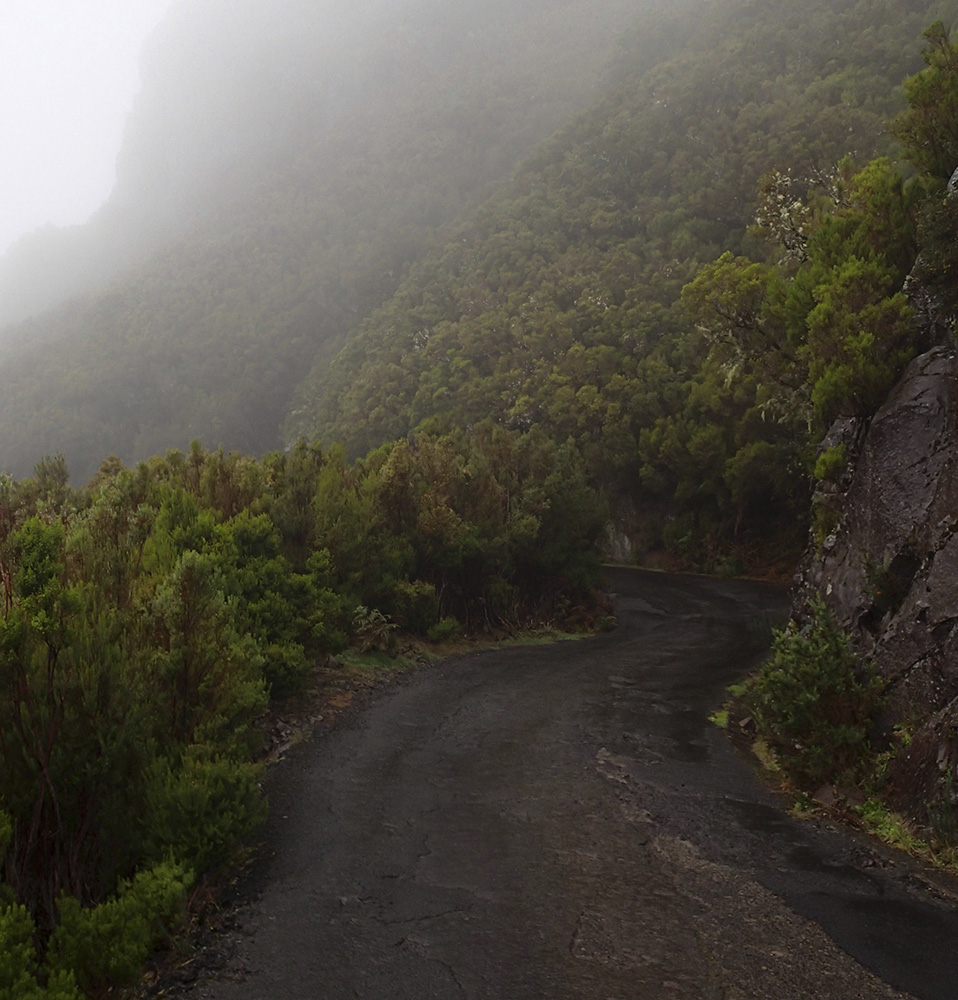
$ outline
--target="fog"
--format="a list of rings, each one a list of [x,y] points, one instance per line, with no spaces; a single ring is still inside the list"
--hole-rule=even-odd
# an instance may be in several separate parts
[[[362,319],[393,295],[402,276],[467,211],[479,205],[529,151],[596,98],[621,51],[619,38],[648,0],[338,0],[156,0],[163,21],[137,39],[125,14],[99,25],[77,19],[83,0],[42,0],[65,17],[49,38],[73,39],[76,56],[81,26],[114,55],[123,48],[110,32],[127,25],[129,85],[111,101],[80,99],[81,134],[100,155],[100,180],[83,190],[78,144],[49,145],[68,127],[19,111],[28,94],[58,111],[83,73],[53,54],[52,42],[36,43],[47,72],[34,57],[14,109],[31,131],[15,144],[36,157],[7,195],[6,237],[47,222],[66,224],[93,212],[86,224],[36,229],[0,256],[0,468],[26,476],[40,455],[63,453],[78,481],[86,481],[111,452],[130,462],[197,439],[256,455],[279,447],[294,393],[321,356],[328,359]],[[45,202],[36,195],[46,164],[60,168]],[[110,139],[91,139],[106,107],[113,109]],[[37,36],[24,6],[19,37]]]
[[[49,224],[61,226],[84,222],[108,196],[115,181],[115,162],[126,118],[140,84],[139,55],[144,41],[175,0],[2,0],[0,19],[0,131],[3,153],[0,164],[0,254],[21,235]]]
[[[438,128],[454,147],[478,143],[451,184],[455,201],[504,170],[525,143],[552,130],[585,98],[614,46],[614,39],[646,1],[642,0],[437,0],[0,0],[10,30],[0,30],[0,126],[6,139],[0,178],[0,329],[37,315],[73,297],[98,290],[191,230],[202,229],[211,214],[255,202],[255,187],[302,158],[310,184],[345,170],[343,185],[356,186],[351,157],[368,173],[370,157],[391,163],[402,145],[413,159],[428,149],[428,136]],[[363,116],[381,148],[360,150]],[[395,107],[387,122],[374,123],[378,107]],[[426,144],[417,149],[417,129]],[[472,123],[461,117],[468,105]]]

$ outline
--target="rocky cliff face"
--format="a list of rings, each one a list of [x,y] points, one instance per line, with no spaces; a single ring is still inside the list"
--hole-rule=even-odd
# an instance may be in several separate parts
[[[799,577],[798,615],[809,594],[820,593],[854,638],[860,653],[871,659],[886,682],[888,697],[875,737],[891,747],[896,728],[911,738],[890,764],[888,794],[891,805],[922,826],[958,804],[958,682],[958,350],[941,345],[916,358],[867,430],[852,422],[833,429],[831,444],[845,442],[852,457],[846,479],[840,486],[840,520],[834,531],[807,556]]]
[[[801,621],[810,597],[820,594],[851,635],[859,653],[871,662],[886,683],[886,700],[872,736],[879,749],[890,750],[885,797],[891,806],[914,822],[958,844],[958,362],[954,228],[958,213],[958,168],[939,207],[928,216],[927,241],[904,287],[914,307],[921,350],[872,422],[847,421],[834,425],[822,446],[844,448],[849,461],[838,481],[823,485],[815,498],[821,523],[835,525],[807,554],[797,576],[798,590],[792,616]]]

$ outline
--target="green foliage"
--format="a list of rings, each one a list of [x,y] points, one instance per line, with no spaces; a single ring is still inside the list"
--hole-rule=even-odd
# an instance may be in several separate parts
[[[34,924],[26,908],[20,905],[0,906],[0,1000],[41,1000],[42,995],[36,981],[36,957],[33,940]]]
[[[847,159],[830,175],[819,178],[820,186],[838,200],[805,213],[801,260],[770,268],[727,253],[706,268],[683,290],[683,298],[692,315],[716,338],[731,346],[711,352],[737,379],[747,370],[775,389],[778,410],[803,416],[821,430],[839,416],[870,416],[879,406],[915,351],[915,333],[906,297],[898,290],[916,255],[917,188],[907,186],[888,160],[880,159],[855,172]]]
[[[814,506],[810,533],[817,551],[820,555],[825,541],[835,532],[841,521],[841,514],[837,505],[819,503]]]
[[[65,529],[62,524],[47,525],[34,518],[11,538],[8,555],[16,562],[6,615],[0,622],[0,665],[6,694],[0,702],[0,723],[5,731],[0,743],[5,779],[0,796],[16,831],[6,870],[22,901],[49,915],[54,903],[53,886],[75,892],[97,891],[102,880],[109,884],[124,860],[111,840],[118,834],[125,810],[116,795],[145,752],[139,696],[143,691],[134,656],[128,659],[117,629],[120,619],[116,611],[97,606],[91,585],[71,577],[66,568]]]
[[[56,941],[47,961],[99,988],[125,977],[162,930],[142,922],[137,885],[162,911],[177,877],[144,888],[167,861],[197,870],[224,862],[263,815],[254,755],[266,699],[301,692],[313,666],[343,647],[390,648],[398,625],[437,640],[484,629],[588,617],[599,572],[596,550],[610,507],[638,511],[648,540],[682,564],[733,573],[763,544],[779,551],[803,540],[813,442],[834,415],[870,415],[915,347],[900,287],[920,245],[943,288],[952,268],[953,216],[881,156],[860,169],[844,156],[851,147],[865,157],[888,151],[880,122],[900,108],[892,84],[915,68],[908,45],[928,11],[863,0],[795,6],[776,0],[758,16],[753,6],[719,5],[672,23],[673,48],[653,54],[638,33],[624,46],[613,87],[584,115],[535,151],[491,200],[435,238],[435,223],[449,224],[483,170],[436,191],[433,158],[461,166],[484,144],[430,143],[369,119],[351,121],[363,155],[322,172],[309,145],[289,160],[299,182],[266,181],[255,206],[225,213],[221,235],[199,229],[184,250],[70,317],[76,337],[36,336],[5,358],[0,424],[19,450],[76,449],[85,464],[111,450],[131,458],[205,428],[216,439],[270,447],[291,387],[320,352],[289,425],[344,444],[333,448],[306,439],[260,460],[192,444],[128,469],[111,456],[86,490],[70,490],[63,457],[42,459],[29,480],[0,479],[0,566],[5,602],[0,627],[0,832],[11,940]],[[877,691],[822,608],[804,632],[782,632],[750,698],[766,739],[802,781],[855,769]],[[27,950],[9,972],[34,989],[38,958]],[[333,170],[357,192],[382,191],[344,211]],[[73,437],[45,443],[69,409]],[[940,44],[927,63],[940,77],[950,56]],[[835,475],[840,456],[822,456],[816,473]],[[458,76],[448,94],[474,93]],[[179,330],[190,330],[190,350],[179,350]]]
[[[807,340],[802,350],[807,363],[813,409],[826,425],[839,416],[870,416],[877,410],[915,352],[910,309],[903,293],[893,292],[894,278],[876,261],[850,257],[832,269],[831,274],[814,289],[816,304],[806,316]]]
[[[58,900],[59,923],[50,940],[47,952],[47,964],[52,976],[74,976],[86,996],[95,995],[108,986],[134,984],[146,958],[168,935],[184,911],[185,895],[193,876],[181,866],[173,863],[161,863],[137,873],[133,879],[121,882],[116,896],[91,908],[83,908],[76,899],[67,896]]]
[[[723,6],[699,12],[674,50],[651,72],[632,75],[527,160],[509,187],[460,224],[445,246],[413,265],[390,301],[363,321],[331,364],[325,356],[299,394],[295,422],[357,454],[418,429],[439,433],[489,418],[520,431],[535,425],[556,441],[575,440],[591,478],[618,509],[639,510],[652,546],[667,538],[679,559],[711,570],[755,546],[801,546],[808,510],[807,452],[835,413],[872,411],[913,347],[903,302],[894,296],[914,256],[915,192],[881,159],[858,173],[841,162],[851,147],[866,155],[889,150],[882,121],[900,108],[893,84],[918,62],[911,43],[929,16],[924,9],[852,2],[763,8]],[[764,237],[777,241],[774,264],[756,259],[756,214]]]
[[[775,277],[775,270],[767,265],[753,262],[744,257],[735,257],[729,250],[715,261],[703,267],[692,282],[682,288],[682,302],[693,317],[709,321],[707,328],[708,335],[717,340],[724,339],[737,348],[744,341],[750,354],[759,350],[767,351],[770,346],[763,309],[770,283]]]
[[[855,655],[846,636],[821,601],[811,604],[809,620],[800,630],[795,624],[775,633],[771,654],[746,692],[745,700],[764,739],[772,746],[783,768],[804,785],[817,785],[827,781],[854,778],[868,751],[868,726],[881,697],[882,683]]]
[[[958,166],[958,47],[950,41],[950,33],[941,20],[937,20],[925,32],[926,47],[924,53],[926,68],[905,82],[905,94],[909,107],[897,117],[891,129],[901,142],[907,157],[923,171],[940,181],[947,181]]]
[[[498,176],[531,132],[566,80],[555,77],[557,31],[570,44],[568,26],[517,4],[504,21],[469,34],[473,69],[424,60],[431,83],[415,93],[389,88],[343,131],[304,127],[250,201],[235,207],[127,285],[49,323],[71,322],[69,344],[52,334],[22,340],[51,345],[41,364],[26,347],[5,358],[0,420],[19,465],[45,447],[87,456],[77,465],[86,476],[102,453],[140,455],[198,433],[251,449],[271,448],[291,388],[316,359],[291,406],[287,432],[342,442],[353,459],[410,433],[440,436],[489,418],[520,433],[536,426],[555,442],[574,440],[590,478],[617,511],[637,510],[650,546],[674,535],[672,554],[704,569],[801,544],[808,512],[807,452],[833,415],[869,413],[914,347],[899,287],[915,255],[916,189],[880,158],[857,173],[844,158],[891,152],[883,122],[902,109],[895,83],[920,67],[915,37],[939,13],[934,5],[863,0],[774,2],[763,8],[736,2],[658,16],[654,31],[635,30],[620,43],[615,72],[596,104],[535,150],[493,197],[453,224],[481,177]],[[258,476],[276,477],[269,514],[282,539],[282,554],[301,575],[318,531],[329,533],[333,569],[347,599],[397,615],[401,582],[416,577],[415,557],[395,533],[364,569],[362,529],[376,490],[310,511],[318,491],[333,495],[343,473],[317,445],[301,445],[263,466],[225,454],[179,456],[191,496],[227,521],[254,502]],[[308,640],[285,627],[262,650],[272,688],[293,691],[309,664]],[[947,293],[954,229],[945,206],[927,216],[928,267]],[[553,81],[529,107],[506,82],[527,59],[532,45]],[[422,541],[451,549],[457,528],[439,505]],[[944,73],[951,49],[934,35],[924,79]],[[463,116],[490,88],[501,97],[494,112]],[[604,46],[596,24],[582,20],[582,43]],[[57,487],[47,468],[36,481],[53,497]],[[487,45],[512,20],[521,29]],[[757,234],[776,243],[767,260]],[[493,64],[501,74],[475,87]],[[441,578],[427,576],[444,604]],[[341,139],[351,155],[332,156]],[[348,632],[348,614],[332,630]]]
[[[360,605],[355,609],[353,617],[353,627],[357,644],[361,653],[366,653],[372,650],[389,651],[392,646],[392,634],[397,626],[392,622],[378,609],[370,608]]]
[[[461,626],[456,618],[449,616],[443,618],[430,627],[427,634],[429,641],[437,643],[448,642],[461,637]]]
[[[0,376],[0,467],[25,476],[37,455],[62,450],[81,482],[94,475],[102,457],[113,452],[128,463],[198,437],[255,455],[277,447],[293,390],[319,354],[330,357],[356,322],[390,296],[404,270],[460,212],[511,171],[518,158],[589,100],[606,73],[619,33],[637,14],[620,0],[596,0],[588,6],[496,2],[494,16],[477,17],[473,0],[447,0],[440,16],[412,1],[391,5],[382,19],[345,19],[365,25],[361,37],[343,39],[321,6],[295,3],[273,12],[264,26],[263,7],[237,3],[226,36],[217,23],[196,26],[213,8],[191,4],[152,56],[118,164],[117,197],[92,225],[52,235],[51,254],[19,257],[28,275],[0,267],[0,308],[28,296],[29,285],[57,285],[85,296],[10,331]],[[662,58],[645,31],[642,60],[646,65]],[[176,171],[163,168],[165,148],[181,150]],[[231,141],[214,139],[225,127]]]
[[[4,878],[0,893],[11,956],[0,972],[15,990],[45,1000],[36,978],[72,998],[73,981],[98,994],[130,978],[176,916],[189,870],[199,872],[228,863],[265,816],[257,757],[268,698],[298,694],[314,665],[353,640],[360,648],[393,650],[396,615],[421,634],[450,638],[465,622],[475,629],[589,607],[598,571],[595,543],[605,516],[572,445],[558,446],[539,433],[517,434],[484,423],[471,431],[398,442],[348,466],[341,452],[302,442],[288,453],[256,460],[192,445],[188,454],[170,452],[130,470],[105,462],[95,487],[61,496],[58,510],[36,480],[0,482],[0,570],[5,602],[0,622],[0,853]]]
[[[82,1000],[73,971],[60,969],[45,974],[45,987],[38,984],[38,965],[34,941],[35,929],[34,923],[26,907],[19,905],[0,905],[0,1000]]]
[[[403,580],[396,584],[394,602],[395,614],[404,629],[416,635],[424,635],[436,626],[440,603],[434,585],[425,581],[412,582]]]
[[[915,263],[914,274],[916,281],[929,293],[946,323],[950,323],[953,332],[955,318],[958,314],[958,284],[955,280],[955,275],[958,271],[958,241],[954,239],[958,226],[958,197],[944,193],[937,193],[930,196],[922,207],[918,234],[921,251]]]
[[[142,820],[145,856],[158,859],[170,854],[177,858],[185,858],[200,871],[229,862],[233,853],[266,818],[266,806],[260,790],[261,769],[258,765],[224,757],[213,757],[208,747],[196,746],[191,748],[175,764],[162,757],[153,762],[146,777],[145,812]]]
[[[606,521],[603,505],[588,482],[581,458],[572,445],[559,447],[537,431],[522,434],[505,430],[486,421],[468,431],[439,436],[424,433],[375,451],[349,469],[338,451],[333,453],[318,482],[316,501],[317,534],[328,548],[334,578],[360,607],[378,611],[422,635],[442,617],[454,616],[472,631],[518,621],[523,614],[536,618],[550,617],[563,595],[588,599],[600,571],[594,547]]]
[[[847,463],[847,449],[845,443],[823,449],[816,460],[813,472],[814,479],[821,481],[832,481],[838,479],[845,468]]]
[[[274,520],[278,512],[275,504],[270,514],[253,515],[247,510],[217,527],[214,545],[215,560],[234,626],[240,634],[247,633],[255,640],[264,659],[262,673],[273,697],[281,697],[295,693],[301,689],[310,668],[308,651],[318,647],[337,648],[340,643],[336,633],[336,623],[342,616],[341,599],[326,585],[329,573],[328,552],[320,549],[306,556],[304,572],[296,572],[282,551],[282,537]],[[312,524],[311,507],[307,501],[304,524]],[[302,543],[308,548],[310,543],[308,539]]]
[[[726,730],[729,728],[729,714],[727,710],[723,709],[714,711],[709,717],[709,721],[721,729]]]
[[[858,809],[865,828],[885,842],[901,850],[916,854],[927,854],[928,845],[914,834],[904,819],[891,811],[879,798],[871,797]]]
[[[256,745],[249,723],[265,709],[267,700],[258,648],[250,636],[240,636],[234,631],[228,605],[216,586],[215,563],[209,556],[188,549],[176,562],[166,580],[159,586],[145,610],[145,623],[152,640],[151,673],[156,679],[158,700],[165,710],[169,735],[176,745],[206,744],[222,748],[225,752],[242,757]]]
[[[917,346],[900,285],[920,249],[927,278],[946,289],[953,274],[953,210],[930,181],[907,181],[885,157],[857,168],[845,151],[883,152],[879,121],[896,109],[887,74],[910,71],[902,40],[920,15],[864,0],[796,9],[775,0],[776,25],[732,7],[701,12],[687,43],[650,74],[625,72],[595,108],[537,151],[493,200],[457,225],[446,244],[404,268],[400,251],[366,249],[362,266],[326,248],[286,283],[245,286],[246,266],[230,272],[246,339],[224,350],[218,318],[203,326],[182,409],[157,390],[180,433],[207,407],[229,422],[259,404],[274,428],[288,387],[319,344],[360,325],[331,366],[328,351],[298,399],[296,424],[344,443],[332,449],[306,439],[260,460],[192,444],[129,469],[110,457],[87,490],[71,490],[63,456],[42,459],[28,480],[0,477],[0,768],[0,852],[3,856],[0,987],[30,998],[99,990],[129,979],[176,915],[190,871],[225,863],[264,815],[255,755],[267,699],[302,692],[313,666],[351,642],[363,649],[393,649],[397,625],[435,640],[544,620],[580,624],[592,611],[608,504],[640,511],[648,540],[682,564],[736,573],[752,548],[802,539],[813,442],[834,416],[870,417]],[[800,782],[855,775],[879,689],[822,605],[804,627],[776,634],[771,658],[746,696],[766,744]],[[168,354],[167,320],[188,329],[192,306],[171,300],[145,307],[138,290],[110,307],[100,300],[75,350],[107,349],[136,316],[136,336]],[[910,85],[914,144],[942,135],[953,54],[947,35],[933,29],[921,83]],[[130,414],[151,402],[126,388],[101,412],[77,411],[77,433],[102,448],[93,426],[137,427]],[[341,226],[376,245],[375,200]],[[837,449],[819,456],[815,476],[836,477],[845,455]],[[193,376],[236,393],[225,410],[219,392],[196,393]],[[856,46],[840,64],[831,41],[855,31]],[[209,249],[200,239],[189,262],[168,262],[180,279]],[[11,379],[33,358],[26,350],[4,362]],[[50,362],[85,370],[72,345]],[[152,437],[140,427],[126,454],[142,452]],[[336,288],[320,277],[336,255]],[[41,422],[56,407],[31,406]],[[262,379],[264,343],[273,368]]]

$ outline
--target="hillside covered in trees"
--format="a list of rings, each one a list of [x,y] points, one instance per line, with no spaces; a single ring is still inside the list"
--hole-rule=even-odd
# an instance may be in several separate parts
[[[868,192],[841,203],[855,175],[875,154],[895,155],[896,143],[884,126],[903,106],[900,81],[920,66],[920,32],[941,13],[935,3],[732,4],[681,7],[655,16],[613,0],[587,14],[576,4],[551,2],[507,10],[468,0],[442,8],[412,4],[366,22],[344,18],[320,32],[313,7],[292,2],[264,25],[258,4],[239,7],[227,37],[217,35],[220,8],[211,2],[180,11],[151,46],[144,94],[129,125],[116,194],[87,232],[61,234],[88,243],[67,253],[93,267],[102,246],[123,252],[100,271],[99,288],[0,333],[0,467],[24,476],[42,454],[62,453],[75,479],[85,482],[110,453],[129,463],[196,439],[257,455],[302,435],[344,444],[351,458],[419,428],[442,432],[489,418],[516,430],[537,426],[555,440],[574,439],[611,508],[620,550],[710,568],[765,564],[781,551],[783,570],[802,544],[813,450],[835,406],[787,406],[777,379],[737,363],[705,298],[681,290],[723,252],[766,265],[797,253],[787,224],[772,217],[775,199],[800,202],[812,227],[829,214],[868,213]],[[6,261],[9,288],[22,288],[26,255]],[[56,277],[71,271],[53,258],[40,271]],[[134,270],[103,285],[121,265]]]
[[[848,409],[874,408],[910,349],[900,299],[887,306],[889,366],[860,400],[852,388],[836,385],[828,338],[839,335],[820,300],[828,287],[847,298],[853,280],[879,305],[898,288],[914,260],[915,191],[906,194],[891,162],[866,163],[897,148],[885,125],[903,106],[899,82],[920,64],[920,34],[935,12],[934,5],[862,3],[731,5],[697,13],[681,51],[649,72],[635,74],[527,159],[508,186],[459,227],[443,248],[414,265],[393,298],[366,321],[331,365],[323,358],[301,390],[290,427],[344,442],[353,454],[416,428],[467,424],[491,413],[511,427],[539,426],[558,439],[574,438],[639,554],[663,549],[692,566],[741,566],[770,548],[795,554],[803,545],[814,449],[830,421]],[[758,321],[756,296],[775,272],[785,314]],[[836,271],[840,257],[874,257],[858,278]]]
[[[280,428],[295,388],[320,351],[333,351],[359,319],[392,294],[406,265],[433,243],[444,226],[504,175],[530,147],[591,101],[612,68],[620,33],[644,7],[625,0],[602,0],[587,6],[562,0],[516,4],[485,0],[409,0],[366,4],[205,0],[177,5],[144,56],[144,87],[126,129],[114,195],[88,226],[29,237],[0,263],[0,321],[34,316],[0,331],[0,468],[25,476],[39,456],[63,452],[76,479],[86,481],[111,452],[130,462],[197,439],[259,455],[282,444]]]

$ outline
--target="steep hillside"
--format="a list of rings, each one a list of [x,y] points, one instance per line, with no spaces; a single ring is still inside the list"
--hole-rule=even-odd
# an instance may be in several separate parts
[[[179,6],[147,54],[145,90],[129,123],[114,197],[88,229],[36,236],[8,260],[0,284],[8,315],[25,312],[82,287],[86,295],[0,333],[0,466],[22,475],[45,452],[63,451],[75,476],[85,479],[110,451],[132,460],[197,437],[257,453],[275,446],[292,391],[322,346],[334,341],[394,290],[403,269],[468,202],[509,170],[516,158],[588,100],[617,52],[616,37],[643,8],[625,0],[606,0],[586,6],[561,0],[516,5],[490,0],[410,0],[402,4],[316,4],[293,0],[268,5],[207,0]],[[110,286],[95,290],[110,275],[134,265],[134,271]]]
[[[816,179],[825,190],[841,173],[836,164],[849,155],[860,163],[893,146],[883,124],[902,106],[897,84],[919,65],[920,36],[937,5],[869,0],[813,3],[737,3],[700,10],[677,53],[650,72],[638,72],[527,160],[509,188],[461,225],[447,245],[411,270],[392,301],[367,321],[330,367],[323,358],[301,391],[290,428],[345,442],[355,454],[416,428],[468,424],[490,414],[510,427],[540,426],[559,439],[571,436],[582,446],[595,476],[616,498],[620,520],[641,552],[661,547],[697,565],[737,565],[727,550],[734,535],[748,547],[798,551],[807,501],[807,448],[823,432],[801,413],[775,412],[775,392],[758,372],[729,379],[728,361],[679,302],[679,292],[706,262],[727,251],[761,260],[782,252],[748,232],[760,208],[758,186],[764,176],[766,210],[773,198],[803,199]],[[766,219],[765,236],[780,237],[782,227]]]

